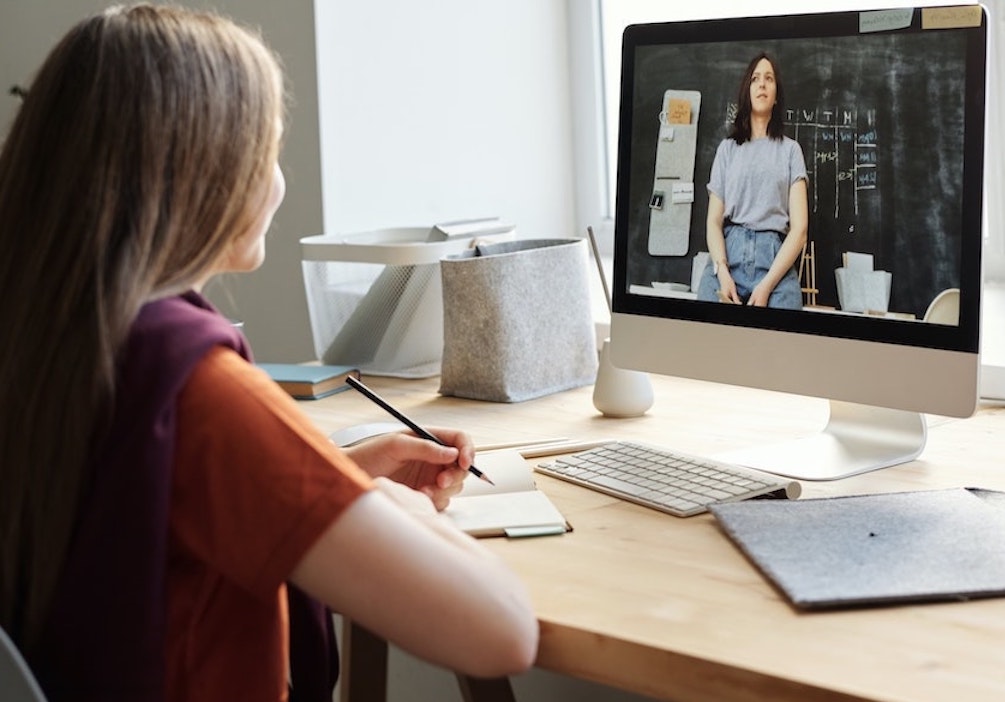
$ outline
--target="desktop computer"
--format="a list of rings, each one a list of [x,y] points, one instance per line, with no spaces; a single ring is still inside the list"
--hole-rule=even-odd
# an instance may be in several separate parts
[[[764,446],[728,456],[731,461],[795,479],[833,479],[911,460],[922,452],[926,439],[925,413],[964,417],[974,412],[978,397],[988,18],[980,5],[835,12],[635,25],[624,30],[610,352],[617,367],[824,398],[831,404],[831,419],[820,433],[787,446]],[[947,289],[959,305],[950,318],[925,319],[931,303]],[[774,121],[764,136],[750,126],[770,110]],[[764,276],[780,279],[769,298],[756,288]]]

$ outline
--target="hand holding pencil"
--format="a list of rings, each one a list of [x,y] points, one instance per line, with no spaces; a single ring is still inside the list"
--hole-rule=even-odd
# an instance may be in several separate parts
[[[398,410],[359,380],[351,376],[345,379],[348,384],[393,416],[414,432],[417,436],[442,446],[449,446],[451,445],[424,428]],[[472,464],[468,466],[467,470],[480,479],[494,486],[493,481]]]

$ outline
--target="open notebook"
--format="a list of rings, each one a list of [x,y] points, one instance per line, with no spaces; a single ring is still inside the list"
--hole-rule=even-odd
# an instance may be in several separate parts
[[[464,488],[450,503],[444,513],[464,531],[476,537],[502,536],[517,537],[553,535],[571,531],[571,527],[553,503],[535,484],[530,464],[515,450],[501,450],[477,454],[476,465],[495,482],[495,487],[470,476],[464,482]]]

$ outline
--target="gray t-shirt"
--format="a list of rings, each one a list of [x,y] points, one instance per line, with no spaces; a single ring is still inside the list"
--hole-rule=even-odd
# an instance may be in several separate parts
[[[786,136],[778,140],[765,137],[746,142],[740,146],[732,139],[724,139],[718,147],[712,166],[708,191],[720,198],[725,204],[725,220],[756,231],[772,230],[785,235],[789,227],[788,201],[790,187],[800,179],[807,179],[806,167],[800,144]]]

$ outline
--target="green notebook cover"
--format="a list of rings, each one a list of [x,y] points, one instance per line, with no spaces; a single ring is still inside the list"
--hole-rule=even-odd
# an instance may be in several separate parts
[[[288,393],[296,399],[318,399],[349,389],[344,379],[349,375],[359,378],[360,372],[357,367],[346,365],[318,365],[283,363],[257,363],[258,367],[263,370]]]

